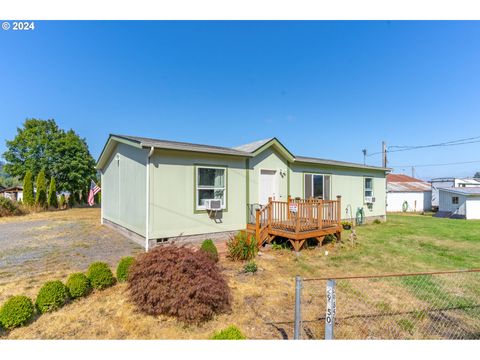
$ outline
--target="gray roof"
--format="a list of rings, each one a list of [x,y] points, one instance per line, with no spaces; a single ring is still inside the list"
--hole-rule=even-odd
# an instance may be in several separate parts
[[[182,142],[162,140],[135,136],[111,134],[112,137],[120,138],[134,142],[143,147],[152,147],[164,149],[210,153],[248,157],[252,157],[253,152],[275,138],[269,138],[230,148],[226,147],[215,146]],[[300,156],[294,156],[294,161],[308,163],[345,167],[350,167],[377,170],[389,171],[391,169],[381,167],[366,165],[355,163]]]
[[[228,155],[245,156],[250,156],[249,153],[231,148],[225,147],[207,145],[163,140],[148,138],[133,136],[121,135],[117,135],[113,134],[110,136],[114,136],[128,140],[136,142],[143,147],[152,147],[164,149],[178,150],[187,151],[202,152],[222,154]]]
[[[275,138],[269,138],[261,140],[260,140],[246,144],[234,147],[232,148],[234,149],[251,153],[253,152],[264,145],[270,141],[274,139]]]
[[[337,166],[350,167],[369,169],[376,170],[381,170],[388,171],[391,169],[381,167],[366,165],[355,163],[340,161],[324,159],[319,158],[299,156],[295,156],[295,161],[300,162],[313,163],[317,164]]]
[[[443,188],[439,188],[440,191],[445,191],[453,193],[455,193],[468,196],[480,196],[480,186],[476,187],[457,187]]]

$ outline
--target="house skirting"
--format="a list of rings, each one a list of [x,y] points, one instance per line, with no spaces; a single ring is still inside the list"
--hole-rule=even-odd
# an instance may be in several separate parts
[[[117,231],[132,241],[139,245],[143,248],[145,248],[145,237],[124,227],[124,226],[120,225],[105,218],[103,218],[103,224]]]
[[[204,240],[209,239],[216,241],[227,241],[231,235],[235,235],[238,231],[246,229],[240,229],[232,231],[227,231],[208,233],[189,235],[181,235],[173,237],[164,238],[158,239],[149,239],[149,249],[159,245],[164,244],[175,244],[182,245],[201,244]]]
[[[149,249],[162,244],[175,244],[182,245],[199,244],[207,239],[211,239],[214,241],[227,241],[230,236],[235,234],[240,230],[246,230],[244,229],[240,229],[233,231],[227,231],[208,233],[189,235],[181,235],[173,237],[154,239],[149,239]],[[144,248],[145,248],[145,237],[118,224],[110,220],[103,218],[103,224],[117,231],[132,241]]]

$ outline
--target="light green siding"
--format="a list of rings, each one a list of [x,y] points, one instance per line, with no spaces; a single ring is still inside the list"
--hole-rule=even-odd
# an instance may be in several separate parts
[[[250,182],[249,191],[249,204],[254,204],[259,202],[259,188],[260,170],[277,170],[276,177],[279,193],[279,197],[275,200],[286,201],[288,194],[288,177],[287,173],[288,167],[288,163],[277,151],[272,148],[267,148],[267,149],[255,157],[249,160],[250,167],[249,172],[249,178]],[[280,174],[280,170],[284,171],[285,175],[281,176]]]
[[[331,196],[333,200],[338,195],[342,195],[342,218],[351,217],[346,215],[346,206],[350,205],[354,216],[358,207],[363,207],[364,211],[366,217],[375,216],[385,216],[385,210],[386,186],[385,172],[381,171],[362,169],[345,169],[337,167],[317,165],[315,164],[302,164],[298,163],[291,166],[290,181],[290,193],[292,197],[304,197],[304,173],[312,173],[329,174],[331,177]],[[364,203],[364,177],[369,177],[373,178],[373,195],[376,199],[375,203],[370,207]]]
[[[150,213],[150,238],[161,238],[245,229],[246,220],[246,184],[245,159],[236,157],[166,150],[156,150],[151,158],[150,179],[151,208]],[[227,168],[227,209],[219,212],[221,219],[216,221],[210,218],[207,211],[195,211],[195,165],[203,165],[221,166]]]
[[[145,237],[146,193],[145,195],[146,183],[146,169],[145,164],[148,151],[132,147],[126,144],[118,143],[103,171],[102,195],[103,211],[104,218],[127,228]]]
[[[354,215],[358,208],[363,208],[367,217],[385,215],[386,181],[385,172],[381,170],[354,168],[306,163],[289,162],[275,147],[270,147],[251,158],[183,151],[155,149],[150,159],[149,172],[149,239],[155,239],[239,230],[245,229],[249,212],[248,205],[259,203],[260,192],[259,183],[261,170],[276,170],[277,200],[286,201],[289,194],[293,197],[304,197],[304,174],[309,172],[331,175],[330,192],[332,200],[338,195],[342,195],[342,217],[346,218],[346,209],[349,205]],[[146,160],[150,149],[136,147],[120,142],[110,145],[110,157],[103,158],[102,177],[102,189],[103,217],[145,237],[146,217]],[[217,219],[212,219],[206,211],[197,210],[195,205],[196,191],[195,185],[196,166],[209,166],[226,168],[226,210],[219,211]],[[364,177],[372,177],[375,202],[371,207],[364,203]]]

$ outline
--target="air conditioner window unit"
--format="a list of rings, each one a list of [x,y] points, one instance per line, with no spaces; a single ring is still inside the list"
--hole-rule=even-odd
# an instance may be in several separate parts
[[[222,200],[220,199],[206,199],[204,202],[206,210],[221,210],[222,208]]]
[[[370,196],[365,196],[365,203],[373,203],[375,200],[375,198]]]

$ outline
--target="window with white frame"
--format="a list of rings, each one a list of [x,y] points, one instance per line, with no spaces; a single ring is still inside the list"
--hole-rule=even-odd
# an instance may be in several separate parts
[[[368,178],[364,178],[364,199],[370,199],[374,196],[373,189],[373,178],[372,178],[366,177]]]
[[[205,200],[210,199],[222,199],[222,208],[226,209],[226,168],[205,166],[197,166],[196,171],[196,210],[205,210]]]
[[[330,200],[330,182],[331,178],[330,175],[317,174],[309,173],[305,173],[304,176],[304,199],[315,198],[327,200]]]

